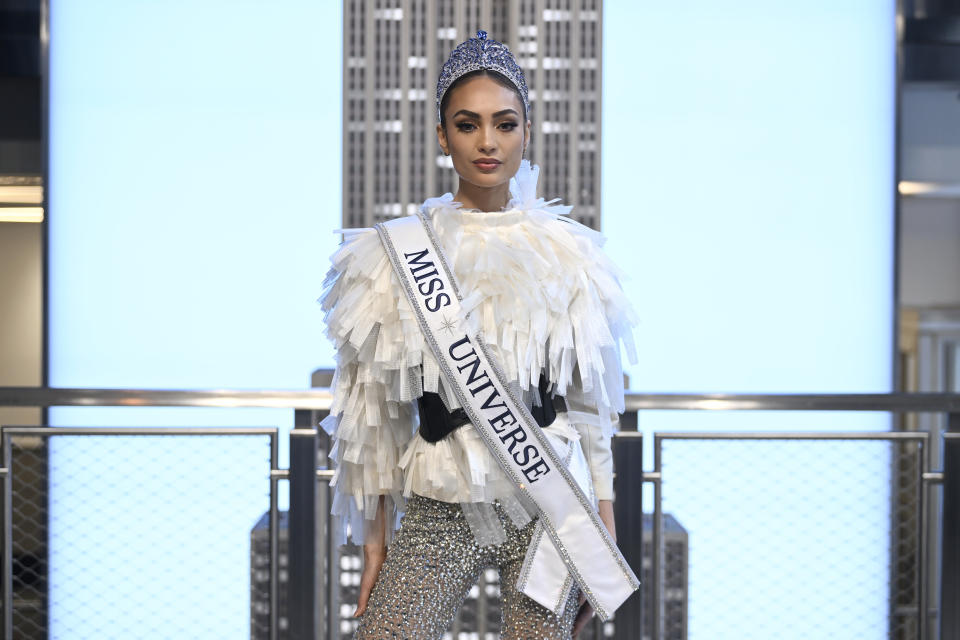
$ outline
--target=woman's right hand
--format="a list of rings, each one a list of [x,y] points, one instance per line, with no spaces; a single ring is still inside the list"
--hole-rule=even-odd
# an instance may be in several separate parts
[[[386,545],[372,543],[374,544],[364,544],[363,552],[364,556],[364,560],[359,593],[357,610],[353,613],[354,617],[360,617],[366,610],[369,597],[376,582],[385,559],[386,553]]]

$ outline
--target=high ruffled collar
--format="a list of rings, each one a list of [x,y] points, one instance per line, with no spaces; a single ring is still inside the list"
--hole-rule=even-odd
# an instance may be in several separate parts
[[[516,174],[511,178],[509,186],[511,197],[503,211],[484,211],[464,208],[461,202],[455,201],[452,193],[448,192],[438,197],[428,198],[421,206],[421,210],[425,212],[435,208],[454,209],[465,216],[481,218],[495,218],[517,211],[522,212],[536,210],[555,215],[566,215],[572,210],[572,206],[559,204],[560,198],[555,198],[549,201],[536,196],[537,185],[540,171],[539,165],[531,165],[529,160],[523,159]]]

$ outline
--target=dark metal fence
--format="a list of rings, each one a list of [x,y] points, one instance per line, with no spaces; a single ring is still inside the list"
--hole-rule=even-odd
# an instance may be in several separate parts
[[[821,637],[885,637],[907,640],[960,640],[960,587],[960,396],[946,393],[824,396],[629,395],[623,431],[614,439],[616,510],[620,547],[644,584],[607,625],[596,623],[580,638],[683,639],[700,628],[735,628],[739,638],[764,637],[764,625],[784,613],[749,611],[749,588],[766,588],[802,576],[811,584],[795,592],[794,613],[836,607],[838,626]],[[332,399],[327,391],[285,392],[240,392],[24,389],[0,388],[0,406],[171,406],[278,407],[295,409],[295,427],[290,433],[290,469],[277,468],[277,429],[143,429],[3,428],[3,534],[2,541],[4,638],[50,637],[45,616],[50,549],[44,547],[50,519],[45,448],[56,442],[116,442],[118,438],[169,445],[150,449],[184,463],[177,473],[196,466],[198,487],[213,480],[208,468],[187,462],[175,443],[232,436],[259,436],[270,441],[260,472],[267,492],[264,520],[249,532],[251,554],[267,549],[264,559],[251,558],[251,638],[350,638],[360,565],[358,548],[334,546],[327,535],[331,471],[325,469],[329,441],[317,427]],[[652,440],[654,468],[643,470],[643,436],[629,429],[644,410],[834,411],[947,414],[949,431],[813,432],[656,432]],[[841,541],[856,548],[883,543],[891,558],[887,572],[848,582],[852,573],[842,558],[816,563],[810,548],[798,548],[791,533],[802,528],[817,532],[819,549],[830,549]],[[497,576],[494,570],[475,588],[448,637],[497,638]],[[845,584],[851,602],[884,591],[889,612],[883,631],[857,627],[853,612],[823,596],[836,584]],[[127,480],[132,513],[169,510],[170,519],[190,496],[164,493],[162,478]],[[749,522],[732,486],[762,487],[758,504],[751,505]],[[88,468],[107,468],[120,462],[102,445],[89,453]],[[290,512],[278,513],[277,482],[290,481]],[[724,601],[725,618],[708,620],[699,604]],[[871,527],[880,512],[890,519],[880,542]],[[654,496],[646,514],[642,498],[645,485]],[[90,479],[70,478],[78,486],[92,486]],[[721,570],[704,573],[707,559]],[[831,465],[839,453],[849,464]],[[830,492],[830,487],[843,485],[845,493]],[[730,552],[718,561],[717,547]],[[884,508],[875,499],[890,496]],[[764,538],[756,531],[775,532]],[[22,553],[30,545],[37,553]]]
[[[688,432],[654,433],[654,469],[644,472],[635,462],[642,459],[643,441],[639,434],[621,433],[615,440],[617,519],[637,531],[640,506],[633,497],[624,505],[620,497],[643,482],[654,485],[652,549],[643,547],[645,538],[621,539],[621,547],[631,563],[658,577],[617,612],[617,621],[631,638],[686,638],[690,622],[713,629],[712,638],[784,637],[783,629],[819,622],[805,637],[826,637],[960,640],[960,623],[951,604],[960,602],[960,521],[960,486],[951,499],[951,479],[960,474],[960,458],[951,463],[950,450],[957,450],[955,434],[912,431],[863,432]],[[960,427],[958,396],[954,394],[837,395],[833,396],[632,396],[628,403],[631,409],[825,411],[946,414],[952,431]],[[844,559],[828,562],[829,552],[813,562],[782,543],[797,526],[816,531],[818,546],[829,551],[834,543],[874,546],[877,515],[888,516],[886,548],[890,555],[887,571],[867,582],[852,581],[862,567],[853,572]],[[793,589],[785,601],[791,612],[750,609],[754,594],[793,582],[805,588]],[[886,623],[881,630],[856,618],[858,604],[884,590],[888,609]],[[679,573],[670,566],[677,554],[676,529],[684,529],[690,571]],[[754,503],[737,505],[737,487],[762,487],[750,492]],[[696,598],[713,600],[709,620],[695,611]],[[758,623],[757,613],[784,625],[779,632]],[[850,587],[840,599],[826,600],[837,585]],[[830,610],[837,611],[832,628],[822,623]],[[838,452],[843,452],[845,464],[829,466]],[[936,453],[945,448],[942,464]],[[889,497],[888,505],[876,499]]]
[[[116,636],[138,637],[145,628],[162,628],[172,635],[215,637],[240,626],[221,609],[202,606],[202,602],[222,601],[223,595],[203,575],[251,575],[251,637],[277,638],[278,552],[277,457],[277,428],[143,428],[3,427],[3,496],[2,603],[4,637],[28,640],[52,637],[94,638]],[[69,631],[49,615],[51,600],[72,619]],[[216,491],[218,501],[196,501],[196,491]],[[51,577],[52,569],[74,586],[67,593]],[[145,591],[122,588],[131,582],[155,586]],[[57,556],[71,558],[71,565],[56,564]],[[261,516],[266,520],[261,532],[253,527]],[[96,616],[106,608],[112,612],[108,620]]]
[[[644,637],[685,638],[688,625],[692,637],[703,637],[705,629],[726,629],[709,635],[714,638],[821,637],[915,639],[920,637],[921,612],[927,610],[926,567],[918,561],[923,531],[927,433],[857,432],[843,433],[657,433],[654,439],[655,472],[660,472],[655,487],[652,562],[652,596]],[[688,564],[694,568],[683,596],[683,616],[679,614],[669,589],[670,572],[666,560],[664,518],[671,513],[688,534]],[[890,473],[898,459],[913,473]],[[898,547],[898,561],[888,562],[894,546]],[[878,615],[877,604],[885,606],[886,622]]]

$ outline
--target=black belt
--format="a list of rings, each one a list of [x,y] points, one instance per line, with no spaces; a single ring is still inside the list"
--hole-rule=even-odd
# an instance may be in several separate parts
[[[445,438],[456,429],[470,422],[465,411],[461,408],[456,409],[452,412],[448,410],[437,393],[424,391],[418,402],[420,421],[419,433],[423,439],[429,442],[437,442]],[[539,383],[540,406],[532,406],[530,410],[538,425],[542,428],[551,425],[559,412],[566,412],[567,408],[564,397],[559,395],[550,396],[548,392],[550,382],[542,372]]]

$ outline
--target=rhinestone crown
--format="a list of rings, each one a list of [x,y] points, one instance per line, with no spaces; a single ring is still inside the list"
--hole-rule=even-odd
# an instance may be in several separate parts
[[[438,117],[440,117],[440,105],[444,95],[449,88],[459,77],[476,70],[485,69],[496,71],[504,76],[514,84],[521,95],[525,111],[528,117],[530,112],[527,88],[523,72],[506,45],[488,38],[485,31],[479,30],[476,37],[469,39],[456,46],[442,67],[438,81],[436,98]]]

